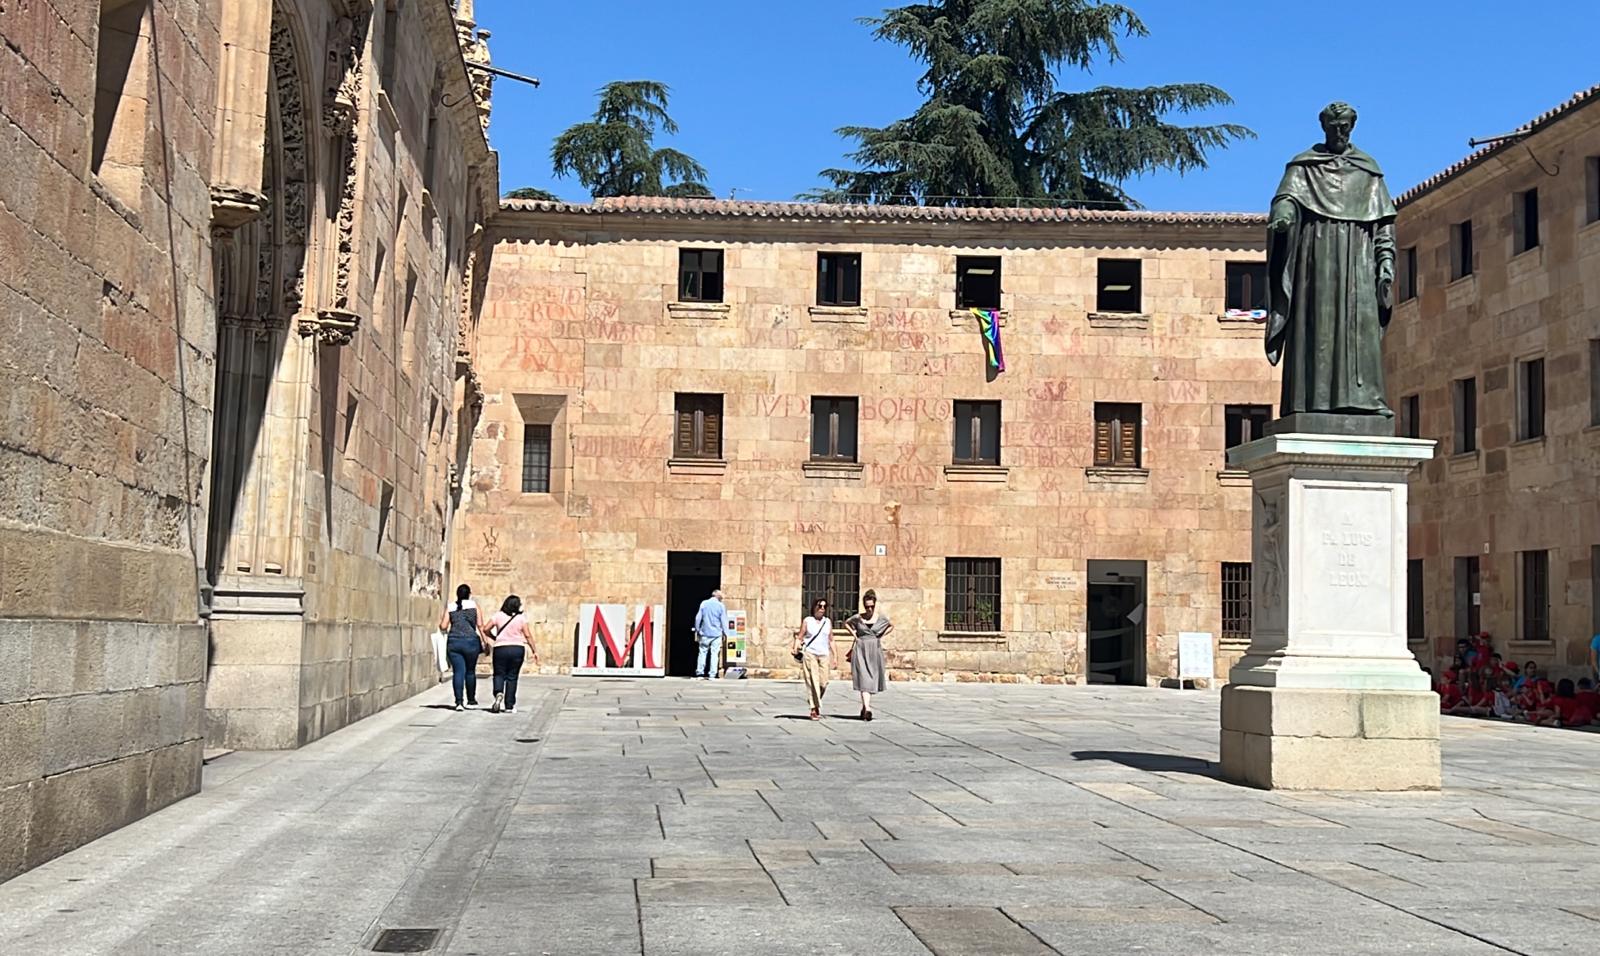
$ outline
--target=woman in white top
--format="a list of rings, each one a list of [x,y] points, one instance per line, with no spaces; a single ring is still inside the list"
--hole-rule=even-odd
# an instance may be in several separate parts
[[[832,650],[831,643],[832,623],[827,614],[827,602],[819,597],[813,604],[811,614],[804,619],[795,636],[794,655],[799,663],[810,707],[810,720],[821,720],[821,701],[826,690],[832,665]]]

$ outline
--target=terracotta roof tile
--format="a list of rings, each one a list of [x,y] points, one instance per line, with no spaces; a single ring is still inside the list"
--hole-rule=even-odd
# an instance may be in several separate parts
[[[1509,148],[1520,142],[1523,136],[1512,139],[1507,139],[1481,148],[1412,187],[1396,198],[1397,206],[1404,205],[1441,186],[1499,151]],[[1578,92],[1562,103],[1536,117],[1513,132],[1519,134],[1531,134],[1573,113],[1584,106],[1600,102],[1600,84]]]
[[[671,198],[667,197],[617,197],[582,203],[505,199],[501,203],[503,210],[586,215],[615,214],[808,220],[844,220],[874,222],[982,222],[1027,223],[1088,222],[1176,225],[1265,225],[1266,215],[1258,213],[1123,211],[1049,207],[940,207]]]

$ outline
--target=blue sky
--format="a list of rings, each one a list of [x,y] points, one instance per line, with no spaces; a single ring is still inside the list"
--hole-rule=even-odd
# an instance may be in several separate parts
[[[1333,24],[1326,4],[1291,0],[1129,0],[1152,35],[1123,42],[1123,62],[1063,75],[1063,88],[1184,82],[1211,82],[1233,95],[1236,104],[1192,121],[1237,121],[1260,135],[1215,154],[1210,169],[1185,176],[1164,173],[1129,183],[1130,192],[1148,208],[1183,210],[1262,210],[1287,158],[1321,138],[1315,114],[1331,99],[1346,99],[1361,111],[1354,141],[1380,160],[1395,194],[1468,153],[1467,139],[1505,132],[1599,81],[1594,0],[1509,4],[1496,0],[1402,0],[1353,6],[1378,15],[1366,25]],[[843,124],[880,126],[915,110],[920,67],[899,47],[874,40],[856,18],[881,12],[883,0],[591,0],[477,0],[479,26],[490,29],[495,64],[542,80],[538,90],[503,79],[496,83],[491,141],[501,155],[502,187],[538,186],[577,202],[589,197],[575,181],[554,179],[548,153],[557,133],[592,114],[597,89],[612,79],[654,79],[668,84],[679,135],[659,138],[697,158],[709,170],[709,184],[719,197],[785,200],[820,184],[818,170],[846,163],[848,143],[834,133]]]

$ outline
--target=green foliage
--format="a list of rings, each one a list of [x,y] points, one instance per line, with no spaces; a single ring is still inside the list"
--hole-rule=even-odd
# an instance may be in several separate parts
[[[1119,38],[1147,35],[1143,23],[1128,6],[1084,0],[934,0],[886,10],[882,17],[863,19],[878,38],[902,45],[928,67],[918,83],[927,100],[913,115],[880,128],[847,125],[838,132],[860,145],[851,156],[862,168],[825,170],[820,174],[833,185],[805,196],[820,200],[945,205],[1041,204],[1137,207],[1121,185],[1125,179],[1160,169],[1190,170],[1206,167],[1207,151],[1255,134],[1240,125],[1178,126],[1163,117],[1232,103],[1223,90],[1204,84],[1175,84],[1138,89],[1105,87],[1079,92],[1057,90],[1057,71],[1066,65],[1088,72],[1097,59],[1120,60]]]
[[[666,111],[669,89],[659,82],[642,80],[610,82],[599,91],[599,104],[592,120],[572,126],[558,136],[551,151],[556,176],[575,176],[594,198],[625,196],[710,196],[710,191],[702,184],[707,172],[695,159],[675,149],[654,149],[653,138],[658,129],[672,135],[678,128]]]
[[[533,187],[520,187],[505,194],[504,198],[511,199],[536,200],[560,202],[560,197],[548,191]]]

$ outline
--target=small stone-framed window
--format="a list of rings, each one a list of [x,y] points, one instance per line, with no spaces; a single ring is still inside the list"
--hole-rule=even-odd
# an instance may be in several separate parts
[[[956,290],[957,307],[996,310],[1001,309],[1001,293],[1002,259],[997,256],[958,256],[957,261]]]
[[[719,303],[723,301],[723,249],[681,249],[679,256],[679,271],[678,300],[685,302],[706,302]]]

